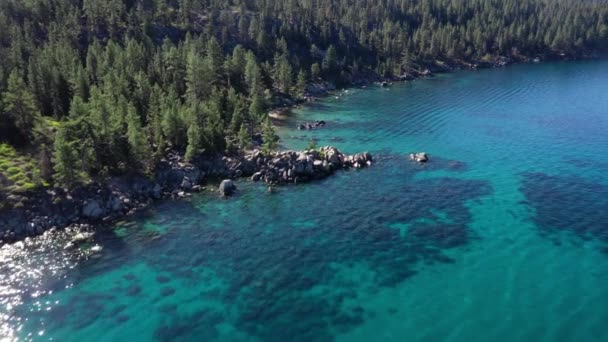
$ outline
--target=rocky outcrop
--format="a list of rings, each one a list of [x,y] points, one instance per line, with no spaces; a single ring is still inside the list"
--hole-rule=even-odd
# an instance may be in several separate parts
[[[82,216],[86,218],[96,220],[101,218],[105,211],[100,207],[99,201],[98,201],[94,199],[93,200],[87,201],[82,209]]]
[[[324,120],[319,120],[317,121],[305,123],[301,123],[297,125],[298,130],[311,130],[323,127],[327,124],[326,123]]]
[[[107,179],[102,182],[95,182],[69,191],[61,188],[47,189],[21,196],[10,195],[10,208],[0,209],[0,245],[43,233],[48,230],[111,222],[126,215],[131,215],[145,208],[155,200],[162,198],[181,198],[201,189],[201,184],[208,179],[224,179],[219,186],[219,193],[227,197],[235,193],[236,187],[232,179],[247,177],[254,181],[261,181],[271,184],[299,183],[326,177],[340,169],[353,168],[361,168],[371,165],[373,159],[369,153],[347,156],[334,147],[324,147],[319,150],[312,150],[300,152],[289,151],[266,154],[258,150],[231,156],[202,156],[190,163],[186,162],[179,153],[169,153],[158,165],[152,179],[142,175],[125,175]]]
[[[236,186],[232,180],[226,179],[221,182],[218,189],[221,195],[225,197],[230,196],[237,190]]]
[[[194,184],[198,184],[202,181],[206,174],[202,169],[193,164],[186,162],[180,154],[176,153],[169,153],[156,167],[154,177],[159,186],[166,188],[181,188],[185,190],[190,190]]]
[[[76,223],[97,222],[110,222],[125,215],[132,214],[145,207],[154,200],[162,197],[160,186],[146,177],[139,175],[126,175],[126,176],[110,178],[103,182],[94,182],[88,185],[69,191],[59,188],[51,189],[30,193],[19,199],[15,199],[16,203],[12,203],[12,208],[0,211],[0,245],[5,242],[15,241],[28,236],[38,235],[47,230],[69,226]]]
[[[409,73],[405,73],[400,76],[399,75],[399,80],[402,81],[410,81],[415,79],[416,78],[413,74]]]
[[[257,166],[255,171],[250,178],[254,181],[262,181],[271,184],[277,184],[300,183],[316,179],[324,178],[332,174],[337,170],[341,169],[356,168],[363,168],[372,165],[372,156],[368,153],[364,153],[347,156],[334,147],[328,146],[317,150],[309,150],[301,152],[291,151],[286,151],[265,155],[261,152],[257,150],[245,155],[244,159]]]
[[[414,161],[420,163],[426,163],[428,160],[428,155],[424,152],[421,152],[417,153],[411,153],[409,154],[409,158]]]

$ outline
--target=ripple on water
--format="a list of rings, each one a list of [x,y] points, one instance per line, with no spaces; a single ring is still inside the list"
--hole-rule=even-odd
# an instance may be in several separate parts
[[[26,319],[29,315],[22,305],[26,302],[34,302],[28,310],[37,311],[47,310],[54,304],[40,299],[55,292],[72,286],[70,272],[79,262],[91,254],[85,250],[65,248],[75,231],[66,230],[64,231],[48,231],[36,238],[28,238],[21,242],[3,245],[0,249],[0,307],[7,311],[0,311],[0,335],[9,339],[16,338],[17,330],[23,327]]]
[[[84,340],[99,336],[117,340],[328,341],[345,332],[368,331],[361,340],[383,337],[408,341],[407,336],[428,336],[465,342],[481,335],[487,340],[541,340],[548,332],[564,340],[604,341],[606,316],[603,256],[580,248],[564,251],[541,242],[533,227],[552,239],[563,235],[589,246],[605,241],[607,187],[568,174],[585,175],[585,179],[605,181],[606,65],[605,61],[582,71],[564,64],[513,67],[509,69],[443,76],[385,89],[363,90],[348,99],[322,101],[315,110],[298,110],[278,130],[283,137],[296,135],[298,139],[282,139],[287,148],[304,148],[313,137],[322,145],[338,139],[340,148],[350,153],[368,150],[375,154],[374,168],[341,172],[323,181],[280,189],[269,195],[263,186],[242,182],[238,196],[220,201],[213,195],[196,195],[191,202],[162,202],[148,216],[97,234],[95,242],[105,247],[98,259],[88,261],[63,249],[61,241],[47,249],[1,250],[0,277],[1,302],[0,334],[26,340],[40,332],[56,340]],[[517,202],[520,177],[535,225],[521,224],[525,213]],[[292,130],[296,121],[320,120],[329,121],[328,128],[304,132]],[[428,165],[411,164],[403,154],[411,149],[432,153]],[[563,154],[596,162],[563,162]],[[442,159],[437,155],[466,160],[467,164]],[[470,228],[485,230],[482,241]],[[561,68],[571,70],[573,74],[559,74]],[[561,174],[524,173],[532,170]],[[509,246],[501,242],[506,230]]]

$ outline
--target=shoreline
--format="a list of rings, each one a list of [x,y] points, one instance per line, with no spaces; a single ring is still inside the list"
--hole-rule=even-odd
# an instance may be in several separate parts
[[[75,243],[81,231],[91,231],[99,224],[107,225],[129,217],[148,208],[157,201],[165,199],[183,199],[206,189],[203,184],[214,184],[224,179],[217,190],[219,196],[230,196],[235,188],[230,191],[225,191],[223,184],[226,180],[249,179],[254,182],[263,182],[270,186],[302,183],[327,178],[338,170],[364,168],[372,165],[372,156],[367,152],[351,155],[344,154],[334,147],[326,146],[317,150],[295,151],[284,151],[265,154],[257,149],[231,156],[198,157],[191,163],[185,163],[180,153],[171,153],[157,165],[153,178],[138,173],[112,177],[70,190],[57,188],[53,189],[45,188],[28,194],[19,205],[0,211],[0,246],[17,242],[29,237],[40,235],[47,231],[73,228]]]
[[[588,60],[597,60],[608,56],[599,52],[584,51],[576,54],[568,54],[557,52],[538,54],[533,57],[527,56],[510,57],[502,56],[495,56],[493,61],[466,61],[462,60],[442,61],[436,61],[419,65],[417,69],[411,68],[401,75],[394,75],[383,77],[372,72],[367,75],[356,79],[350,84],[339,88],[334,84],[328,81],[310,82],[303,99],[299,100],[291,98],[292,104],[274,106],[269,112],[271,119],[282,120],[293,109],[302,106],[310,105],[341,91],[375,85],[381,87],[389,86],[394,83],[403,83],[432,77],[436,74],[443,74],[458,71],[472,71],[503,68],[519,64],[537,64],[551,62],[568,62]]]
[[[334,147],[324,147],[340,157],[336,159],[319,154],[312,156],[312,173],[305,177],[297,177],[281,166],[297,160],[302,154],[307,155],[309,151],[298,152],[288,151],[276,152],[267,157],[256,150],[235,155],[200,156],[191,163],[184,162],[182,153],[171,152],[157,165],[152,177],[136,173],[111,177],[69,190],[54,188],[43,188],[26,193],[21,197],[9,194],[6,200],[14,205],[0,211],[0,246],[22,240],[27,237],[40,235],[49,230],[76,227],[92,230],[96,224],[109,224],[133,215],[145,209],[158,200],[184,198],[203,190],[203,183],[230,179],[251,178],[271,184],[301,183],[327,177],[337,170],[352,167],[359,168],[371,165],[372,157],[367,153],[346,156]],[[517,60],[497,57],[495,64],[482,66],[462,61],[455,64],[443,63],[443,68],[435,69],[428,65],[422,70],[410,71],[407,77],[382,77],[370,74],[348,86],[338,89],[330,82],[312,83],[308,85],[316,90],[315,94],[307,93],[304,100],[288,99],[291,103],[286,106],[276,106],[268,113],[273,120],[282,120],[272,114],[288,115],[293,108],[309,105],[332,95],[334,91],[339,91],[372,85],[385,86],[398,82],[406,82],[429,77],[437,73],[446,73],[461,70],[473,70],[505,67],[515,64],[597,59],[602,56],[584,54],[580,56],[556,56],[538,61],[528,57]],[[315,160],[321,164],[314,165]],[[275,161],[280,165],[277,169]],[[270,169],[270,175],[265,174]]]

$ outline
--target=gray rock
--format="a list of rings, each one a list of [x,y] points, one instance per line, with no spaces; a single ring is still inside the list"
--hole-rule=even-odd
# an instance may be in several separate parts
[[[236,186],[232,180],[227,179],[225,180],[224,180],[220,183],[219,190],[223,197],[224,196],[229,196],[233,194],[236,190]]]
[[[193,185],[191,181],[188,177],[183,177],[180,187],[185,190],[188,191],[189,191],[192,189]]]
[[[152,196],[156,199],[160,199],[162,195],[162,190],[160,185],[156,183],[152,190]]]
[[[428,160],[428,156],[425,152],[421,152],[419,153],[412,153],[409,155],[410,159],[419,163],[426,163]]]
[[[99,245],[98,246],[97,244],[92,247],[91,247],[90,251],[94,253],[100,253],[103,249],[103,247]]]
[[[95,220],[99,219],[104,215],[104,211],[97,200],[90,200],[83,206],[82,211],[82,215],[86,218],[87,218]]]
[[[112,196],[108,204],[108,208],[109,207],[111,211],[116,212],[122,211],[124,209],[124,205],[120,198],[118,197]]]
[[[401,81],[409,81],[415,79],[415,77],[411,74],[405,73],[401,75],[400,78]]]
[[[72,238],[71,242],[75,244],[78,244],[86,242],[92,238],[93,236],[93,234],[92,233],[84,232],[80,232],[75,235]]]
[[[255,182],[256,182],[260,181],[262,177],[262,173],[260,172],[256,172],[252,175],[251,180]]]

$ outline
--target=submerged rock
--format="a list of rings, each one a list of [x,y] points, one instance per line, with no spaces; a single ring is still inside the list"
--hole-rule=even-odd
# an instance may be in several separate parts
[[[198,157],[190,162],[185,162],[182,155],[177,152],[170,152],[157,166],[152,179],[142,175],[126,175],[107,179],[102,182],[94,182],[85,186],[69,190],[57,188],[36,192],[23,200],[27,210],[21,206],[0,210],[0,246],[53,229],[74,228],[70,233],[72,240],[64,247],[73,248],[89,242],[91,237],[89,222],[100,222],[109,223],[126,215],[132,215],[146,207],[156,199],[165,198],[182,198],[190,196],[190,192],[200,191],[200,185],[207,176],[220,177],[225,180],[219,185],[219,192],[224,196],[233,195],[237,188],[232,179],[244,177],[271,185],[298,184],[328,177],[339,169],[360,168],[371,166],[372,158],[369,153],[345,155],[333,146],[319,148],[302,151],[286,151],[267,153],[257,150],[227,155],[207,155]],[[326,121],[321,120],[311,123],[316,127],[326,126]]]
[[[428,155],[424,152],[420,152],[418,153],[412,153],[409,155],[410,159],[419,163],[426,163],[428,160]]]
[[[80,232],[73,236],[71,242],[73,244],[78,244],[86,242],[92,238],[94,234],[92,233],[84,232]]]
[[[297,125],[298,130],[311,130],[323,127],[326,125],[326,121],[322,120],[317,120],[319,121],[301,123]]]
[[[224,180],[220,183],[219,190],[223,197],[224,196],[231,196],[236,190],[236,186],[232,180],[228,179]]]

